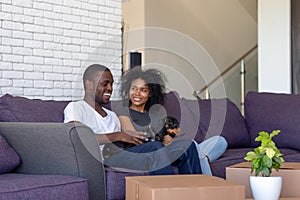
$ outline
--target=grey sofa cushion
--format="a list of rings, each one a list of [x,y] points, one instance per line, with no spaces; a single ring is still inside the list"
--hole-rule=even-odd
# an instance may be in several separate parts
[[[300,95],[292,94],[261,93],[255,92],[249,92],[246,97],[245,102],[245,116],[251,140],[252,147],[259,145],[259,143],[254,141],[260,131],[264,131],[271,132],[276,129],[281,130],[281,133],[273,138],[279,148],[290,148],[300,150],[300,146],[299,142],[300,138]]]
[[[64,117],[63,112],[64,108],[68,103],[68,101],[56,101],[50,100],[30,99],[23,97],[14,96],[7,94],[0,97],[0,121],[5,122],[63,122]]]
[[[0,135],[0,174],[6,173],[11,171],[15,168],[20,164],[20,158],[11,146],[10,148],[10,146],[2,135]]]
[[[87,180],[78,177],[55,175],[39,175],[17,174],[2,174],[0,177],[0,199],[30,199],[32,200],[51,199],[70,200],[68,199],[77,200],[88,200],[88,191]]]

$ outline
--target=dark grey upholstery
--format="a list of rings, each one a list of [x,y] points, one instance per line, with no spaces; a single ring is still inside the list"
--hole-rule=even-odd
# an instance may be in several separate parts
[[[93,132],[87,127],[81,124],[74,123],[70,124],[56,123],[42,123],[20,122],[0,122],[0,132],[12,147],[21,157],[21,165],[15,169],[14,173],[33,174],[56,175],[67,175],[81,177],[88,180],[89,199],[105,199],[105,184],[104,169],[103,165],[100,161],[100,149],[96,138]]]

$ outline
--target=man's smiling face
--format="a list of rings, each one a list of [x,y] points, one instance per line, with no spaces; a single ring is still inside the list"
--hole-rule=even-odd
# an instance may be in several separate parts
[[[94,91],[95,97],[95,102],[96,102],[102,105],[103,104],[108,104],[113,90],[113,83],[114,81],[111,72],[107,71],[98,71],[93,78]]]

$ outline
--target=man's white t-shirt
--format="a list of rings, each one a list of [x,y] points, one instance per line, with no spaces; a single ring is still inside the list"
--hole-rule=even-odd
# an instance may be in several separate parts
[[[121,130],[120,122],[116,114],[113,112],[103,107],[103,108],[107,114],[107,116],[103,117],[92,107],[86,102],[84,100],[80,100],[82,101],[71,102],[67,105],[64,111],[64,123],[67,123],[72,121],[76,121],[80,122],[84,124],[92,129],[94,133],[99,134],[118,132]]]

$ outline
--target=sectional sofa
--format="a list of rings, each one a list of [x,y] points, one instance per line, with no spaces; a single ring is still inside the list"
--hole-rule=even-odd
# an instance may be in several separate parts
[[[21,157],[21,164],[11,172],[18,173],[27,173],[27,165],[39,159],[39,153],[46,156],[49,149],[56,149],[47,159],[43,158],[43,168],[51,168],[56,166],[54,171],[50,170],[50,174],[67,174],[87,179],[89,195],[89,199],[125,199],[125,176],[147,175],[120,169],[113,169],[102,165],[96,157],[101,155],[97,150],[97,142],[92,142],[95,138],[89,129],[83,125],[77,124],[62,124],[63,118],[63,110],[68,101],[50,101],[7,95],[0,96],[0,132],[8,141]],[[176,117],[185,133],[184,138],[194,139],[198,142],[215,135],[222,135],[228,141],[228,148],[221,158],[211,164],[212,171],[214,176],[225,178],[225,167],[244,161],[243,158],[248,151],[254,148],[258,144],[253,140],[261,130],[270,132],[275,129],[281,129],[281,134],[273,138],[284,155],[284,160],[296,162],[300,161],[300,95],[248,92],[245,101],[245,116],[242,116],[237,106],[228,99],[192,100],[179,97],[175,91],[166,94],[165,108],[168,115]],[[80,145],[79,149],[80,158],[77,164],[81,169],[75,173],[72,168],[64,167],[64,162],[69,163],[64,158],[66,150],[58,150],[53,142],[47,143],[44,138],[46,145],[39,142],[43,137],[51,138],[58,142],[60,137],[70,137],[70,128],[78,135],[89,135],[89,140],[76,136]],[[24,138],[20,130],[14,133],[8,129],[14,130],[14,127],[26,127],[28,134],[33,133],[33,137]],[[120,101],[114,100],[106,107],[113,110],[120,105]],[[28,151],[33,152],[39,149],[34,158],[22,153]],[[36,167],[36,174],[48,172]],[[32,146],[33,140],[44,148]],[[56,129],[63,125],[64,129]],[[57,167],[53,162],[59,162]],[[62,141],[62,146],[67,141]],[[58,153],[58,159],[54,159]]]

